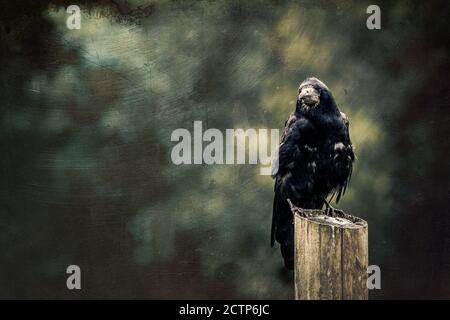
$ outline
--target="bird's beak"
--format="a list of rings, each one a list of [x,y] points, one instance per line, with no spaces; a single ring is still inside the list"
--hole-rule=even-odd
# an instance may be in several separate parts
[[[320,101],[320,96],[319,92],[312,86],[309,85],[302,87],[299,93],[299,100],[300,100],[305,104],[309,106],[316,106]]]

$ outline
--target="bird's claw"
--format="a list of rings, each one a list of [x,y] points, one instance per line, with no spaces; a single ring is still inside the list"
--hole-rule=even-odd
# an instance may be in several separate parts
[[[304,209],[301,208],[294,205],[290,199],[288,197],[287,201],[290,206],[291,210],[294,214],[295,211],[299,216],[304,217],[305,217],[306,219],[307,215]]]
[[[305,211],[306,210],[301,209],[303,208],[298,208],[297,213],[298,211],[299,216],[306,218],[308,217],[308,216]]]
[[[296,208],[292,202],[288,197],[287,200],[287,201],[291,209],[291,210],[295,210]]]
[[[333,207],[327,207],[325,211],[326,215],[330,217],[342,216],[344,215],[344,211],[337,209]]]
[[[334,208],[329,202],[325,200],[326,209],[325,210],[325,214],[330,217],[343,216],[345,212],[339,209]]]

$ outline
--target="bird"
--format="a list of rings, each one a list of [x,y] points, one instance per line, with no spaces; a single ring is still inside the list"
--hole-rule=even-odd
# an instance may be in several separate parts
[[[294,227],[291,206],[307,209],[322,209],[325,204],[327,214],[332,215],[337,211],[343,212],[329,205],[334,196],[337,204],[345,192],[351,178],[355,156],[353,144],[350,139],[349,128],[349,121],[346,115],[340,111],[329,88],[321,81],[314,77],[309,77],[300,84],[295,109],[286,120],[284,129],[278,149],[272,162],[272,176],[275,180],[271,237],[271,247],[278,241],[286,270],[294,270]]]

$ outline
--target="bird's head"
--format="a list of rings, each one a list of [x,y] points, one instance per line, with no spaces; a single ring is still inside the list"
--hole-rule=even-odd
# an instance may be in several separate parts
[[[318,79],[314,77],[310,77],[305,80],[300,84],[298,92],[297,105],[298,108],[308,111],[318,107],[318,106],[322,106],[326,108],[334,109],[335,105],[334,100],[332,96],[330,91],[326,85]]]

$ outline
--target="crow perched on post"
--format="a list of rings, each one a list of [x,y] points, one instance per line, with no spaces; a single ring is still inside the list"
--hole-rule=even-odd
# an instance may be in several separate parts
[[[326,198],[331,195],[332,199],[336,194],[336,203],[345,191],[350,179],[352,171],[352,165],[355,158],[352,144],[349,135],[349,123],[345,114],[340,112],[328,87],[316,78],[309,78],[301,83],[295,110],[286,121],[279,148],[278,158],[274,159],[272,173],[275,180],[275,194],[273,206],[273,215],[271,235],[271,245],[274,245],[275,240],[280,243],[281,251],[287,269],[294,269],[294,235],[293,216],[290,208],[290,204],[307,209],[320,209],[325,204],[329,213],[337,210],[330,205]]]

